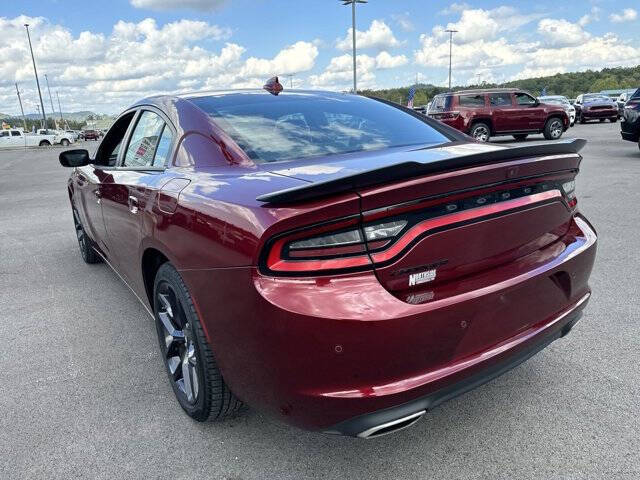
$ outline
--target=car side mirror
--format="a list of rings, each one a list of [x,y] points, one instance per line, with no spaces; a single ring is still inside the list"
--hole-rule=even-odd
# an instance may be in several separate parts
[[[79,167],[84,166],[89,164],[90,162],[89,152],[85,149],[77,149],[73,150],[68,150],[60,153],[59,158],[60,164],[64,167]]]

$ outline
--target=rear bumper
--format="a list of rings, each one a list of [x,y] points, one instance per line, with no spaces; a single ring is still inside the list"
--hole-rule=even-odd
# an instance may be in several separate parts
[[[189,288],[226,382],[237,396],[253,407],[268,412],[283,421],[306,429],[350,435],[362,433],[361,427],[420,408],[427,409],[498,375],[519,363],[567,331],[577,318],[568,312],[577,312],[583,307],[589,292],[588,280],[595,258],[596,234],[583,217],[576,216],[567,238],[522,259],[518,266],[506,265],[499,281],[496,268],[490,284],[444,298],[430,300],[427,295],[414,304],[400,300],[383,288],[374,273],[369,272],[326,278],[277,278],[261,276],[254,268],[214,270],[187,270],[180,272]]]
[[[342,422],[327,429],[324,433],[359,437],[364,438],[372,438],[394,432],[403,427],[402,419],[420,418],[418,414],[429,411],[444,402],[452,399],[486,383],[516,367],[542,350],[554,341],[568,334],[582,316],[582,310],[587,303],[591,293],[587,294],[575,304],[546,325],[542,327],[542,331],[534,334],[535,341],[529,342],[526,347],[510,355],[503,355],[499,361],[459,381],[442,388],[432,393],[401,405],[359,416]],[[485,357],[492,352],[485,352]]]

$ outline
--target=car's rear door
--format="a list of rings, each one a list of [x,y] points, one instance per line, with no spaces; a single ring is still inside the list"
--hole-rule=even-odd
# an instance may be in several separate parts
[[[506,132],[520,129],[519,113],[513,103],[512,94],[509,92],[498,92],[489,94],[489,103],[493,120],[494,132]]]
[[[151,107],[144,107],[138,112],[126,140],[126,148],[122,149],[119,160],[119,165],[112,171],[110,180],[102,185],[102,200],[103,216],[107,232],[107,245],[115,262],[115,266],[135,290],[139,289],[142,281],[140,263],[143,215],[146,209],[151,207],[157,191],[166,182],[165,167],[174,143],[175,129],[161,112]]]

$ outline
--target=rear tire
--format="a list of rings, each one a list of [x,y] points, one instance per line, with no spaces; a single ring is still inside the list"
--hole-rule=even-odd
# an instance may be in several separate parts
[[[65,146],[69,146],[70,142],[68,141],[70,140],[64,139],[61,140],[61,145],[67,147]]]
[[[579,123],[581,124],[585,124],[586,122],[586,121],[582,114],[579,117]]]
[[[482,142],[488,142],[490,138],[491,134],[490,127],[486,123],[482,122],[478,122],[473,125],[470,131],[470,135],[476,140]]]
[[[545,125],[543,133],[545,139],[550,140],[555,140],[559,139],[562,135],[563,131],[563,124],[561,119],[557,117],[553,117],[548,119]]]
[[[43,141],[40,141],[39,145],[40,147],[47,146],[51,146],[50,142],[46,140],[41,140]]]
[[[76,234],[81,255],[85,263],[90,264],[94,264],[102,262],[101,257],[97,254],[93,248],[93,242],[87,235],[83,227],[78,213],[76,209],[72,208],[73,215]]]
[[[528,134],[515,134],[513,136],[516,141],[523,141],[527,138]]]
[[[215,421],[231,416],[240,410],[243,405],[234,395],[225,383],[212,351],[207,341],[190,294],[179,272],[167,261],[159,268],[154,281],[153,306],[161,354],[172,388],[181,407],[193,419],[199,421]]]
[[[612,123],[616,123],[618,120],[617,116],[616,118],[611,118],[610,121]]]

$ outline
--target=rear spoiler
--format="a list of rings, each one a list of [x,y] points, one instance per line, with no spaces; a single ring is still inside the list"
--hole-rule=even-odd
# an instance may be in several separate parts
[[[401,162],[375,169],[368,170],[323,182],[318,182],[268,193],[258,196],[256,200],[272,204],[278,204],[303,201],[346,192],[412,177],[485,163],[490,163],[520,158],[566,154],[577,154],[586,144],[586,139],[571,139],[548,143],[508,147],[503,149],[453,157],[425,163],[415,161]]]

